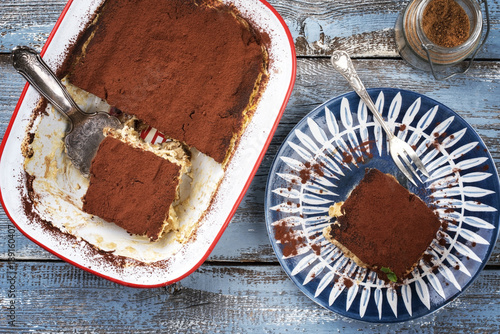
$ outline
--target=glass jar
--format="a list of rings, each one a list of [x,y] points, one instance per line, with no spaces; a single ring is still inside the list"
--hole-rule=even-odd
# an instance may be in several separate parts
[[[410,64],[416,68],[429,71],[431,67],[430,61],[432,61],[433,70],[443,70],[452,65],[462,61],[473,53],[479,46],[481,39],[483,28],[483,18],[480,6],[476,0],[455,0],[463,8],[469,19],[470,23],[469,36],[466,41],[461,44],[454,47],[446,47],[435,44],[428,38],[424,32],[422,21],[423,14],[427,6],[432,0],[413,0],[400,15],[396,23],[395,32],[396,42],[400,55]]]

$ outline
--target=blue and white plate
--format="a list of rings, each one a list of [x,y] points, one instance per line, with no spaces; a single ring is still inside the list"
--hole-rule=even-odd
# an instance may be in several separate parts
[[[450,302],[472,283],[486,263],[495,245],[499,232],[500,185],[495,165],[483,142],[471,126],[453,111],[438,102],[414,92],[385,88],[369,90],[370,95],[395,134],[414,147],[430,174],[428,179],[422,176],[424,182],[415,187],[399,171],[388,154],[385,134],[355,93],[349,93],[328,101],[314,110],[298,123],[285,140],[272,165],[267,183],[265,207],[268,233],[275,252],[283,268],[295,284],[308,296],[322,306],[347,317],[372,322],[398,322],[416,318],[433,312]],[[341,251],[323,237],[322,230],[331,223],[327,208],[336,202],[343,201],[364,176],[365,168],[375,168],[395,176],[401,184],[420,196],[429,206],[435,207],[440,217],[448,222],[448,228],[437,233],[447,244],[434,240],[427,252],[432,258],[432,267],[422,260],[414,271],[413,276],[396,289],[384,283],[375,273],[358,266],[343,255]],[[289,228],[292,241],[277,235],[278,226]],[[316,164],[322,165],[320,171],[307,166]],[[349,289],[343,282],[355,282]]]

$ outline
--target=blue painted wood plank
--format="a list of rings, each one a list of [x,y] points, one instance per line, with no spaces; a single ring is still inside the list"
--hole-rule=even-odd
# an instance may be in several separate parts
[[[324,0],[270,0],[269,3],[274,6],[284,19],[290,30],[299,56],[312,56],[327,55],[336,49],[346,50],[356,57],[394,57],[398,55],[393,38],[393,28],[397,17],[404,9],[407,3],[397,0],[391,0],[382,2],[375,0],[338,0],[334,1]],[[53,27],[67,0],[29,0],[25,1],[3,0],[0,4],[0,52],[8,52],[17,45],[26,44],[39,50]],[[491,37],[479,57],[487,59],[496,58],[500,52],[500,24],[497,14],[500,8],[499,0],[490,0],[490,10],[492,14]]]
[[[5,332],[18,330],[44,332],[75,332],[144,333],[166,331],[174,333],[183,332],[221,332],[266,333],[303,332],[326,333],[338,332],[347,333],[367,332],[416,333],[439,333],[451,330],[455,333],[468,333],[472,332],[493,333],[500,328],[499,271],[495,270],[484,271],[478,280],[457,299],[441,310],[431,315],[406,323],[385,325],[364,323],[347,319],[320,307],[303,294],[283,272],[279,266],[229,266],[205,265],[181,282],[165,288],[149,289],[136,289],[120,286],[63,263],[20,262],[8,275],[6,267],[9,263],[1,262],[0,269],[0,331]],[[15,327],[9,326],[7,307],[13,300],[15,308]],[[5,293],[10,289],[9,275],[13,277],[13,299]]]
[[[9,52],[14,47],[18,45],[28,45],[35,49],[40,50],[49,35],[65,5],[67,0],[48,0],[44,1],[30,0],[23,1],[7,0],[3,0],[0,4],[0,52]]]

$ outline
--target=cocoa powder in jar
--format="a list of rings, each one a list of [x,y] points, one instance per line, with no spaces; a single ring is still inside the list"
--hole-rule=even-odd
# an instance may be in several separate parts
[[[431,0],[425,9],[422,18],[422,24],[423,30],[427,37],[435,44],[444,47],[455,47],[464,43],[468,38],[470,34],[470,21],[468,16],[464,9],[454,0]]]

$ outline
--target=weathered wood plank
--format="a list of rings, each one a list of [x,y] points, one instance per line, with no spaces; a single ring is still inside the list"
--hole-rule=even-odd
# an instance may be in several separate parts
[[[331,68],[327,59],[309,59],[299,59],[297,80],[293,94],[276,134],[253,183],[231,223],[209,259],[213,261],[251,261],[274,262],[276,258],[269,244],[265,226],[263,209],[265,182],[270,165],[279,146],[293,126],[311,110],[331,97],[350,91],[344,79]],[[355,64],[368,87],[386,86],[408,89],[423,93],[447,105],[455,110],[474,126],[488,146],[495,160],[496,166],[500,171],[500,103],[498,97],[500,90],[500,63],[493,61],[481,61],[473,68],[471,74],[439,85],[425,73],[412,70],[400,60],[357,60]],[[24,83],[24,79],[14,71],[8,62],[8,56],[0,56],[0,84],[3,88],[0,97],[0,138],[2,138]],[[16,239],[19,259],[53,259],[55,258],[18,233]],[[6,240],[8,219],[1,210],[0,219],[0,240]],[[500,243],[499,241],[488,264],[493,265],[500,265]],[[6,258],[7,249],[5,244],[0,244],[0,258]],[[378,68],[384,68],[384,71],[373,71]]]
[[[500,282],[500,273],[497,269],[484,271],[476,282],[457,299],[441,310],[433,314],[407,323],[383,325],[358,322],[337,315],[317,305],[302,293],[277,265],[254,266],[229,266],[205,265],[181,282],[165,288],[149,289],[136,289],[120,286],[85,272],[65,263],[47,263],[21,262],[7,275],[7,263],[2,262],[0,273],[0,293],[2,308],[0,312],[0,332],[33,330],[44,333],[95,332],[122,333],[143,333],[165,331],[174,333],[183,332],[240,332],[247,333],[302,332],[329,333],[333,332],[354,333],[361,331],[374,332],[411,333],[446,332],[453,327],[453,333],[496,333],[500,325],[500,302],[498,298]],[[6,309],[12,299],[15,307],[15,327],[9,326]],[[8,281],[14,276],[14,298],[9,298],[6,294],[12,283]]]
[[[24,0],[20,1],[12,0],[3,0],[0,5],[0,52],[8,52],[17,45],[28,45],[35,49],[40,50],[53,28],[67,1],[65,0],[47,0],[43,1],[31,0]]]
[[[334,1],[322,0],[269,0],[270,4],[274,6],[284,19],[290,30],[299,56],[308,56],[329,55],[333,49],[341,49],[346,50],[356,57],[394,57],[398,55],[393,37],[393,28],[397,17],[403,10],[408,2],[396,0],[379,1],[375,0],[338,0]],[[0,24],[0,52],[7,52],[19,44],[26,44],[39,50],[48,36],[67,0],[26,0],[22,1],[10,0],[3,0],[0,4],[0,16],[2,20]],[[479,55],[480,58],[496,58],[500,52],[500,42],[497,37],[500,32],[500,23],[497,14],[500,10],[499,0],[489,0],[492,19],[490,39],[484,49]]]
[[[439,83],[430,77],[426,72],[416,71],[400,60],[359,60],[354,62],[367,87],[396,87],[415,91],[426,95],[443,103],[464,117],[478,132],[488,146],[493,156],[496,160],[500,159],[500,103],[497,96],[500,91],[500,61],[480,61],[471,70],[469,75]],[[306,58],[298,60],[297,79],[293,93],[274,138],[271,146],[278,146],[296,123],[310,111],[323,102],[335,96],[351,91],[344,79],[332,69],[327,59],[315,58]],[[0,137],[4,133],[25,82],[23,78],[15,72],[10,64],[9,56],[4,55],[0,57],[0,82],[2,86],[2,93],[0,97]],[[270,155],[265,160],[266,165],[270,164]]]
[[[282,15],[292,34],[298,54],[307,56],[328,55],[335,49],[346,50],[356,57],[398,56],[393,30],[397,17],[410,1],[374,1],[352,0],[328,1],[277,0],[270,2],[278,11]],[[498,53],[498,47],[494,37],[499,31],[497,16],[492,13],[498,13],[498,1],[489,1],[492,15],[491,30],[491,36],[480,57],[489,58],[495,58]]]
[[[0,102],[0,139],[3,137],[22,90],[26,82],[23,77],[16,73],[14,69],[10,64],[10,58],[6,55],[0,55],[0,83],[1,87]]]

